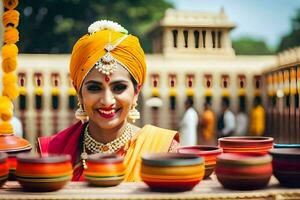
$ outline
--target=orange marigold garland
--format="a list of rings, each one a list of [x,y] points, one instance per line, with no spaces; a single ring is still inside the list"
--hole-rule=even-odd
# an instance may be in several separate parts
[[[10,121],[13,116],[13,105],[12,101],[18,97],[19,93],[17,85],[17,78],[15,72],[17,64],[18,47],[14,44],[19,41],[19,33],[16,28],[19,23],[19,12],[13,9],[17,7],[18,3],[18,0],[3,0],[3,4],[6,10],[3,15],[3,19],[2,23],[3,23],[5,29],[3,38],[4,42],[2,49],[2,65],[3,75],[2,79],[3,87],[2,96],[0,96],[0,134],[13,134],[13,127]]]

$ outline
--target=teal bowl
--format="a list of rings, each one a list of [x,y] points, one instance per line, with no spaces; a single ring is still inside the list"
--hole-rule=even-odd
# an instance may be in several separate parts
[[[300,144],[274,144],[274,148],[300,148]]]

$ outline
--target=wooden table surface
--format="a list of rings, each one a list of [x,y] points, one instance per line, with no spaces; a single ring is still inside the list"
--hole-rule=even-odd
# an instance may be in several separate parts
[[[117,186],[104,188],[96,187],[89,187],[85,182],[71,182],[62,189],[58,191],[52,192],[37,193],[29,192],[24,192],[18,183],[19,182],[11,181],[7,182],[0,190],[0,200],[35,199],[53,199],[57,200],[61,199],[65,200],[66,199],[204,199],[208,200],[219,199],[236,199],[259,200],[265,199],[270,200],[281,200],[285,199],[294,200],[300,200],[300,189],[294,188],[295,189],[284,188],[279,186],[277,181],[273,176],[267,188],[260,190],[244,191],[228,190],[223,188],[216,179],[214,176],[210,179],[201,181],[192,191],[172,193],[154,192],[150,190],[143,182],[133,183],[123,183]]]

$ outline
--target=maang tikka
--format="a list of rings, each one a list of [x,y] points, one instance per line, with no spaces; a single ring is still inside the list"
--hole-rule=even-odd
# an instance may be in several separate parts
[[[110,52],[116,48],[120,43],[128,37],[128,35],[125,35],[117,41],[117,43],[113,45],[111,43],[111,34],[110,32],[109,38],[109,42],[105,45],[104,49],[106,50],[106,54],[100,58],[100,60],[96,62],[95,67],[98,71],[105,75],[105,80],[107,81],[109,80],[109,76],[117,69],[117,60],[112,56]]]

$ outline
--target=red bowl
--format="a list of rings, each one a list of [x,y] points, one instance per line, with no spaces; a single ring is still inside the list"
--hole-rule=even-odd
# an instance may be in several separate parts
[[[7,160],[7,154],[3,152],[0,152],[0,186],[1,188],[3,184],[7,181],[9,173],[9,168]]]
[[[71,179],[73,170],[72,169],[71,159],[69,155],[52,155],[50,154],[46,156],[42,156],[37,154],[18,154],[17,159],[16,178],[23,188],[24,190],[31,191],[45,192],[50,191],[54,191],[60,189]]]
[[[240,190],[247,190],[260,189],[266,187],[272,175],[272,162],[271,164],[272,158],[268,155],[262,155],[258,153],[238,154],[229,153],[225,153],[217,157],[216,173],[218,181],[222,184],[224,188]]]
[[[158,191],[163,191],[167,192],[174,191],[184,191],[193,189],[204,177],[204,159],[195,154],[166,153],[154,153],[150,154],[146,154],[142,156],[142,164],[140,174],[142,180],[148,185],[151,190]]]
[[[213,172],[215,168],[217,155],[218,156],[222,154],[222,149],[218,147],[214,146],[202,145],[197,145],[195,146],[189,146],[179,147],[177,151],[179,152],[177,153],[193,153],[198,155],[199,156],[204,157],[205,161],[205,174],[204,179],[209,177]]]
[[[247,136],[235,136],[231,137],[226,137],[220,138],[218,139],[219,147],[221,147],[222,148],[224,153],[259,153],[263,155],[268,153],[269,150],[272,149],[273,145],[273,138],[269,137],[265,137]]]

